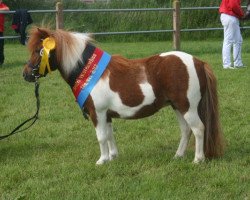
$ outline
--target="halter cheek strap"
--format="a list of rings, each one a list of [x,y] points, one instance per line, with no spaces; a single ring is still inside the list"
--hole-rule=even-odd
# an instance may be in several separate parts
[[[46,67],[48,71],[50,74],[51,72],[51,68],[49,63],[49,59],[50,51],[54,49],[55,49],[55,40],[53,38],[49,37],[43,40],[43,48],[40,53],[42,58],[41,57],[41,62],[39,68],[39,74],[44,75],[45,73]]]

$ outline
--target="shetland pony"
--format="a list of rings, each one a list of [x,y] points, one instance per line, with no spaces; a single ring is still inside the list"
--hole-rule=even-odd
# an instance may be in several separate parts
[[[100,148],[101,155],[96,164],[100,165],[113,159],[118,156],[118,152],[112,129],[112,118],[137,119],[152,115],[165,106],[170,105],[174,110],[180,125],[181,135],[180,143],[175,155],[176,158],[184,156],[191,133],[193,133],[195,140],[195,150],[194,163],[198,163],[206,159],[222,156],[223,152],[222,132],[221,132],[218,113],[218,103],[216,83],[216,79],[210,67],[207,63],[200,60],[186,53],[177,51],[173,51],[155,55],[145,58],[131,60],[118,55],[112,55],[109,60],[105,69],[96,83],[87,96],[85,101],[81,106],[82,111],[88,115],[93,123],[96,133]],[[23,74],[25,81],[34,82],[36,78],[44,76],[50,71],[58,70],[65,81],[70,85],[73,91],[78,81],[78,78],[92,59],[92,57],[85,56],[93,50],[86,50],[89,45],[94,48],[91,37],[86,34],[74,33],[61,30],[52,30],[44,28],[33,28],[30,33],[30,38],[28,44],[31,55],[29,62],[24,67]],[[42,42],[47,38],[51,38],[55,43],[55,47],[49,52],[48,63],[50,70],[46,68],[43,74],[37,72],[42,62],[42,57],[40,51],[45,48]]]

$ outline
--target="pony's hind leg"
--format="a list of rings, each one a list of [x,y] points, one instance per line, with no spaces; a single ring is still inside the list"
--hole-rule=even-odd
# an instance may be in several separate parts
[[[113,133],[113,131],[112,124],[110,123],[108,123],[107,126],[108,141],[109,153],[109,159],[112,160],[118,156],[118,152],[115,140]]]
[[[181,138],[180,143],[175,155],[175,158],[183,157],[186,151],[187,146],[191,135],[191,130],[189,126],[181,113],[177,110],[176,111],[175,110],[176,114],[176,115],[179,122],[181,133]]]
[[[196,109],[191,109],[193,110],[189,110],[186,114],[185,112],[184,118],[190,127],[195,137],[195,154],[194,163],[198,163],[203,161],[205,160],[204,151],[204,126],[200,118]]]

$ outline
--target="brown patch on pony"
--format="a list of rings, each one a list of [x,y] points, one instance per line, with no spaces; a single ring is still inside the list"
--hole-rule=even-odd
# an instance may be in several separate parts
[[[117,112],[110,110],[108,110],[107,113],[107,121],[110,122],[111,122],[111,118],[120,118],[120,116]]]
[[[91,95],[89,95],[86,101],[83,109],[85,113],[89,114],[89,115],[94,126],[95,127],[97,126],[98,120],[97,122],[97,117],[94,104],[92,99]]]
[[[147,60],[147,67],[148,79],[150,83],[153,87],[157,98],[159,102],[165,101],[164,103],[170,103],[174,109],[178,109],[182,113],[186,113],[189,108],[189,103],[187,98],[187,94],[189,77],[186,66],[179,57],[174,55],[170,55],[162,57],[157,55],[158,56],[154,56]]]
[[[206,80],[207,82],[206,78],[204,66],[205,63],[202,61],[194,57],[193,56],[193,60],[196,71],[199,81],[200,86],[200,90],[201,96],[203,96],[206,90]]]
[[[134,107],[140,105],[143,101],[144,98],[142,92],[140,88],[139,83],[142,83],[144,79],[146,82],[146,76],[144,72],[144,66],[142,62],[137,63],[122,57],[114,55],[112,58],[108,67],[109,73],[109,82],[111,90],[118,93],[121,99],[123,104],[130,107]]]
[[[131,119],[137,119],[147,117],[152,115],[158,111],[163,107],[163,104],[160,104],[154,103],[150,105],[147,105],[143,107],[132,117],[129,118]],[[166,103],[165,105],[167,105]]]
[[[217,87],[217,83],[216,78],[213,73],[211,68],[208,64],[201,61],[195,58],[194,57],[194,61],[199,80],[201,86],[201,90],[202,98],[198,108],[198,112],[201,119],[205,127],[204,136],[204,148],[205,156],[208,158],[218,157],[223,155],[224,148],[224,144],[222,131],[220,125],[218,104]]]

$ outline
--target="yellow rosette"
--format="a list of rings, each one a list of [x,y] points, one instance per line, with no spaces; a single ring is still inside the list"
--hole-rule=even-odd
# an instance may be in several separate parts
[[[40,65],[39,70],[39,74],[44,75],[46,67],[47,67],[47,69],[49,73],[51,72],[51,68],[49,62],[49,56],[50,50],[56,49],[55,48],[56,44],[54,38],[50,37],[44,39],[42,45],[43,43],[43,51]]]

